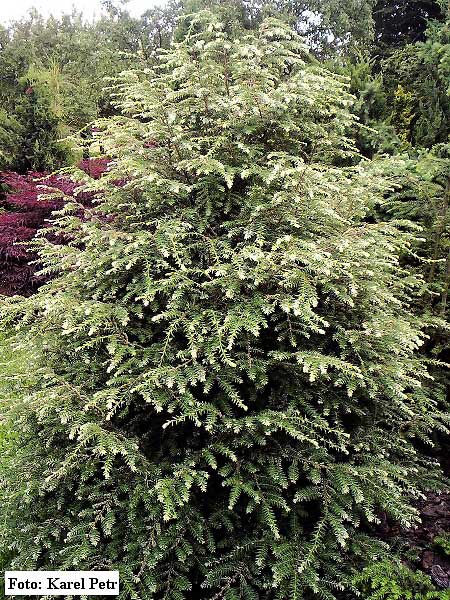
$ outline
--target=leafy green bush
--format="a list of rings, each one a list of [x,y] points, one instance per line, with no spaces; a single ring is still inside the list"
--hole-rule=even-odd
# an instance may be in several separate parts
[[[443,553],[450,557],[450,532],[445,532],[435,537],[433,540],[434,545],[438,547]]]
[[[372,565],[366,566],[360,574],[354,578],[353,582],[360,591],[362,599],[367,600],[450,600],[450,590],[437,590],[429,576],[419,571],[415,572],[398,561],[385,559]]]
[[[14,164],[14,160],[19,151],[21,140],[22,129],[18,121],[12,116],[7,114],[6,111],[0,109],[0,169],[5,170],[10,169]]]
[[[52,109],[48,90],[33,80],[26,79],[23,83],[23,92],[18,104],[15,116],[21,128],[20,142],[19,147],[9,168],[24,173],[30,170],[35,171],[53,171],[66,165],[69,161],[70,153],[68,149],[60,139],[61,132],[59,119]]]
[[[406,527],[418,518],[409,501],[427,487],[436,487],[437,469],[415,449],[414,439],[429,442],[436,427],[446,432],[439,393],[432,385],[425,365],[416,352],[424,338],[419,321],[409,312],[409,293],[420,282],[403,271],[398,259],[415,240],[405,223],[366,223],[363,218],[389,187],[388,167],[361,161],[349,137],[355,120],[349,110],[352,100],[342,79],[311,63],[296,34],[277,20],[265,20],[258,31],[237,39],[208,11],[191,18],[186,37],[163,56],[163,66],[143,73],[127,73],[114,90],[122,116],[101,121],[99,138],[112,161],[108,175],[85,186],[99,193],[97,206],[86,211],[74,200],[59,213],[58,228],[72,241],[68,246],[41,242],[41,260],[54,279],[31,298],[4,300],[1,323],[15,332],[3,345],[21,348],[8,419],[20,438],[2,494],[0,543],[14,553],[11,568],[120,569],[123,598],[330,599],[350,584],[350,561],[377,557],[383,544],[366,533],[381,509]]]

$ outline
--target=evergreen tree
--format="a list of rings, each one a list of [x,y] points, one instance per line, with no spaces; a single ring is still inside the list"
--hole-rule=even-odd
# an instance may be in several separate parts
[[[24,84],[22,97],[17,111],[16,118],[21,126],[21,143],[11,168],[21,173],[29,171],[52,171],[62,167],[68,162],[69,156],[68,150],[60,140],[60,122],[51,107],[50,100],[46,89],[36,85],[34,81],[26,80]]]
[[[375,32],[374,27],[375,22],[373,12],[374,0],[274,0],[278,10],[286,10],[295,16],[297,29],[306,39],[315,53],[320,56],[335,57],[341,55],[352,54],[356,48],[367,48],[373,40]]]
[[[122,115],[99,122],[101,141],[112,161],[108,173],[83,187],[98,194],[97,208],[86,210],[74,199],[58,214],[57,231],[71,240],[68,246],[39,242],[43,272],[56,275],[31,298],[3,300],[2,324],[12,332],[0,345],[0,362],[7,366],[15,348],[13,376],[0,379],[6,413],[17,438],[7,444],[0,477],[0,538],[10,569],[120,569],[123,598],[284,599],[333,598],[351,582],[350,561],[375,559],[386,547],[369,533],[380,509],[405,526],[418,517],[409,500],[436,483],[434,463],[419,452],[417,442],[428,443],[435,428],[446,429],[440,398],[417,351],[425,336],[409,308],[409,296],[420,280],[403,271],[398,258],[415,241],[405,222],[367,223],[364,218],[391,186],[384,167],[360,159],[349,137],[355,121],[349,109],[353,100],[342,79],[311,62],[296,34],[276,19],[265,20],[257,32],[237,38],[210,12],[200,12],[190,23],[184,39],[163,55],[162,66],[142,73],[128,72],[114,90]]]
[[[386,214],[395,219],[408,219],[418,224],[422,229],[421,240],[414,246],[414,252],[409,261],[412,270],[423,274],[428,287],[421,290],[421,297],[415,300],[415,309],[421,311],[433,309],[437,315],[447,316],[447,301],[450,279],[450,165],[448,144],[434,146],[433,151],[422,151],[417,157],[410,159],[404,157],[399,163],[396,189],[388,196],[380,209],[386,219]]]
[[[20,123],[13,116],[9,115],[5,110],[0,110],[0,169],[5,170],[11,168],[20,150],[22,129]]]
[[[141,19],[134,19],[125,11],[111,14],[89,24],[75,11],[58,19],[51,17],[46,19],[33,9],[26,18],[12,23],[7,29],[0,28],[0,100],[8,118],[0,113],[0,169],[52,169],[62,161],[55,155],[54,139],[45,139],[42,129],[52,131],[57,127],[59,137],[66,137],[86,127],[95,117],[108,115],[112,111],[109,96],[105,89],[105,77],[114,75],[133,64],[151,63],[155,61],[155,49],[169,44],[177,11],[176,6],[171,3],[165,8],[146,12]],[[27,89],[31,95],[24,94]]]
[[[420,42],[424,40],[429,21],[442,18],[444,12],[441,8],[445,1],[433,0],[378,0],[373,6],[373,14],[375,29],[375,39],[379,50],[389,53],[394,48],[410,43]]]

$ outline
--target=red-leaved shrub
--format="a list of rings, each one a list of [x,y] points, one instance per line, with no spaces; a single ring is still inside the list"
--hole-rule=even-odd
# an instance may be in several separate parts
[[[43,173],[29,172],[25,176],[13,172],[0,173],[0,179],[10,190],[0,202],[0,295],[30,295],[44,281],[36,275],[37,265],[29,263],[36,258],[27,246],[21,243],[31,241],[38,230],[48,226],[52,212],[61,208],[68,197],[73,197],[80,184],[71,180],[68,176],[55,174],[51,175]],[[106,158],[84,160],[79,164],[80,168],[93,178],[98,178],[105,172],[108,162]],[[92,197],[89,193],[77,194],[77,201],[88,202]],[[62,192],[61,198],[42,199],[40,195],[53,194],[58,191]]]

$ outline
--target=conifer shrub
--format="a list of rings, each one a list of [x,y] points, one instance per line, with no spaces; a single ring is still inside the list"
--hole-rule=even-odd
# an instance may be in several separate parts
[[[39,241],[40,260],[53,278],[32,297],[2,301],[2,324],[13,333],[1,344],[0,364],[9,365],[8,353],[15,348],[15,365],[2,380],[4,415],[17,435],[2,459],[0,495],[1,544],[10,554],[9,569],[120,569],[123,599],[334,599],[352,588],[352,566],[381,557],[387,548],[370,533],[380,511],[406,527],[418,518],[410,500],[437,486],[438,468],[418,450],[431,441],[434,430],[446,428],[439,390],[434,387],[418,350],[425,336],[409,308],[409,296],[421,280],[405,273],[398,260],[415,238],[405,222],[371,223],[364,218],[389,187],[388,167],[361,160],[348,137],[354,124],[346,82],[311,62],[298,36],[279,21],[266,19],[258,31],[237,36],[207,11],[190,19],[185,38],[164,54],[161,68],[124,74],[114,90],[121,115],[99,122],[99,135],[111,163],[107,174],[84,185],[84,191],[96,193],[96,204],[81,220],[76,197],[58,213],[60,235],[71,236],[67,245]]]
[[[437,589],[430,577],[421,571],[415,571],[399,561],[394,559],[386,559],[381,561],[368,565],[354,578],[354,582],[361,593],[361,597],[365,600],[450,600],[450,589],[442,590]]]
[[[70,153],[67,146],[60,140],[61,134],[59,119],[52,109],[50,92],[44,87],[40,87],[37,82],[32,79],[25,79],[22,86],[23,92],[17,107],[15,117],[20,127],[20,142],[17,148],[17,153],[7,167],[24,174],[28,171],[53,171],[64,166],[70,160]],[[0,133],[4,130],[0,123]]]
[[[19,122],[4,109],[0,109],[0,169],[8,169],[13,166],[16,155],[18,154],[21,142],[21,136],[22,130]]]

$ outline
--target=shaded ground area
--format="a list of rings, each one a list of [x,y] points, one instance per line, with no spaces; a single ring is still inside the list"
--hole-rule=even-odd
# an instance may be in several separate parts
[[[441,587],[446,588],[450,587],[450,556],[446,556],[444,548],[436,540],[447,538],[450,546],[450,493],[430,493],[426,500],[421,501],[418,506],[421,512],[422,523],[418,528],[399,534],[420,550],[420,567],[431,576],[434,582]]]
[[[421,522],[418,527],[406,530],[396,525],[391,525],[385,517],[380,528],[382,536],[390,539],[395,538],[406,543],[418,552],[418,559],[415,566],[429,575],[437,586],[441,588],[450,588],[450,492],[435,493],[431,491],[424,500],[418,501],[416,505],[420,512]],[[450,477],[450,455],[441,456],[441,462],[446,476]]]

